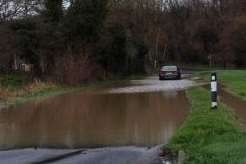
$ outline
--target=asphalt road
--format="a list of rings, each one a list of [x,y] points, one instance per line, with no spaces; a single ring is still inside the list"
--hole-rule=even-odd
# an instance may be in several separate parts
[[[160,152],[159,146],[153,148],[147,149],[149,148],[128,147],[104,148],[94,149],[88,150],[77,156],[76,156],[59,161],[58,161],[54,163],[65,164],[69,163],[78,164],[129,164],[159,164],[161,163],[158,156]]]
[[[87,149],[79,150],[45,149],[24,149],[5,151],[0,151],[0,164],[27,164],[31,163],[36,164],[48,163],[61,164],[160,164],[160,160],[158,156],[160,152],[160,146],[152,148],[129,147],[113,147],[109,148]]]

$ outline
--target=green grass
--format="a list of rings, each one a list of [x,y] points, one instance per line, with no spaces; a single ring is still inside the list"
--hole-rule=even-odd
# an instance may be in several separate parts
[[[232,111],[222,104],[219,106],[218,110],[214,111],[210,110],[210,99],[209,92],[202,88],[192,88],[187,91],[187,94],[190,100],[191,104],[191,112],[184,124],[177,132],[173,138],[168,146],[171,150],[175,152],[181,150],[185,151],[187,156],[186,163],[191,164],[241,164],[246,163],[246,134],[239,128],[239,124],[234,115]]]
[[[229,70],[225,71],[220,71],[219,74],[219,78],[222,83],[226,88],[227,90],[235,95],[240,97],[245,100],[246,100],[246,70]]]
[[[218,79],[220,83],[221,84],[222,84],[227,91],[240,98],[244,100],[246,100],[246,70],[217,70],[219,71],[214,71],[218,73]],[[210,75],[212,71],[202,71],[198,72],[195,72],[194,75],[196,77],[200,77],[205,80],[208,81],[210,81]]]
[[[0,77],[0,86],[5,87],[16,89],[20,88],[27,84],[30,80],[27,75],[26,75],[22,73],[13,73],[9,74],[1,74]]]

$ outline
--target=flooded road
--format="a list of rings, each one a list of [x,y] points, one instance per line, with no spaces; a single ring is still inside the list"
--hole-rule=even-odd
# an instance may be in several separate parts
[[[152,146],[162,144],[166,144],[175,131],[182,123],[188,111],[189,106],[183,89],[192,85],[189,80],[173,81],[160,81],[154,78],[149,78],[145,80],[132,81],[130,85],[115,88],[111,87],[100,88],[98,91],[87,91],[54,97],[41,101],[36,101],[27,103],[15,108],[4,109],[0,110],[0,149],[9,148],[37,147],[54,148],[69,148],[115,146],[131,145],[140,146]]]

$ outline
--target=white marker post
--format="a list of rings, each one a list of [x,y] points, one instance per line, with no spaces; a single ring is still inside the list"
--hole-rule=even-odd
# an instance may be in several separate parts
[[[212,98],[211,108],[215,110],[215,108],[216,110],[218,105],[217,100],[217,94],[218,96],[217,91],[218,87],[217,80],[217,75],[215,72],[211,74],[211,100]]]

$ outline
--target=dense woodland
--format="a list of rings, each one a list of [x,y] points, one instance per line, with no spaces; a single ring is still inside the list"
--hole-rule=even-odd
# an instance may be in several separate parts
[[[198,64],[210,66],[220,66],[224,67],[233,66],[241,67],[246,65],[246,5],[245,0],[0,0],[0,67],[1,71],[11,71],[13,63],[17,58],[24,60],[27,63],[33,65],[33,74],[37,77],[58,82],[72,84],[99,79],[103,79],[117,75],[127,75],[131,74],[151,72],[157,68],[162,64],[167,63]]]

